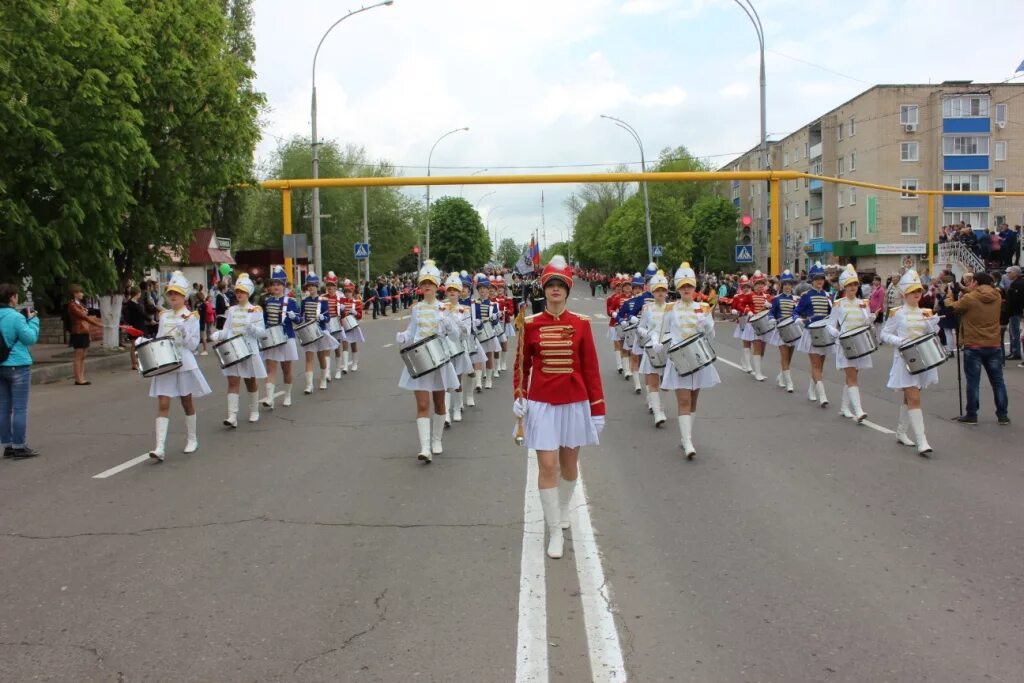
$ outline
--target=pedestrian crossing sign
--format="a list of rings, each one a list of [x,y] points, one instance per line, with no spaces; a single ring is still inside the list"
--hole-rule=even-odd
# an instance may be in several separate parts
[[[752,263],[753,261],[752,248],[748,245],[735,245],[735,262],[740,263]]]
[[[369,256],[370,248],[368,243],[354,243],[354,259],[367,259]]]
[[[652,251],[654,258],[658,258],[662,257],[663,253],[663,246],[654,246]]]

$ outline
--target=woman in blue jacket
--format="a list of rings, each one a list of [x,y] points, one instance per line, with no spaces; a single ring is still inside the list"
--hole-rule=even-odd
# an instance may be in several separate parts
[[[35,456],[39,453],[27,446],[27,412],[31,379],[31,366],[33,361],[28,347],[36,343],[39,335],[39,320],[34,311],[23,314],[17,310],[18,287],[12,284],[0,284],[0,334],[4,343],[0,348],[9,350],[7,357],[0,364],[0,441],[3,445],[5,458],[23,459]]]

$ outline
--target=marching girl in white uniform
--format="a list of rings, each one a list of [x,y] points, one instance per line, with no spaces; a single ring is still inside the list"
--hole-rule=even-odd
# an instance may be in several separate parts
[[[638,336],[649,337],[654,341],[663,343],[668,330],[664,322],[666,316],[673,306],[667,302],[668,292],[668,281],[663,271],[659,270],[650,280],[648,286],[654,297],[645,304],[639,319]],[[642,352],[639,371],[645,378],[648,405],[654,416],[655,427],[661,427],[667,419],[663,409],[660,392],[660,381],[664,368],[657,368],[653,366],[645,350],[641,348]]]
[[[909,269],[901,278],[898,285],[903,297],[903,305],[891,310],[880,334],[882,342],[894,345],[893,361],[887,384],[888,388],[903,392],[899,421],[896,432],[898,442],[905,445],[916,446],[920,455],[925,456],[932,452],[925,435],[923,413],[921,406],[921,393],[923,389],[939,382],[938,371],[936,367],[915,375],[910,373],[899,351],[899,346],[913,339],[938,331],[939,318],[929,309],[920,309],[919,304],[924,289],[919,276],[915,270]],[[908,433],[908,428],[913,433],[913,439]]]
[[[412,378],[407,368],[403,367],[398,387],[414,392],[417,409],[416,423],[420,446],[417,458],[430,464],[433,455],[442,453],[442,441],[445,419],[445,393],[458,387],[459,379],[451,363],[447,361],[437,369],[418,378]],[[410,309],[410,321],[406,330],[397,333],[396,341],[403,349],[428,337],[458,334],[458,330],[449,319],[442,315],[436,296],[441,280],[441,275],[433,260],[426,260],[418,276],[418,285],[424,298]],[[432,419],[430,411],[431,401],[434,409]]]
[[[319,390],[327,390],[329,376],[328,359],[331,352],[340,346],[339,342],[327,332],[327,321],[329,317],[329,308],[327,299],[319,295],[320,278],[311,270],[307,275],[305,287],[307,295],[302,301],[302,322],[307,323],[314,320],[324,334],[316,341],[302,346],[305,353],[305,388],[304,393],[308,395],[313,393],[314,381],[314,361],[318,361],[320,372]]]
[[[150,457],[162,462],[165,456],[165,443],[169,425],[169,414],[171,399],[175,397],[179,398],[185,414],[187,437],[183,453],[194,453],[198,447],[196,411],[193,398],[208,395],[211,390],[196,362],[194,352],[199,344],[200,338],[198,314],[188,310],[185,305],[187,293],[190,289],[188,281],[180,271],[174,271],[165,291],[165,299],[171,308],[160,313],[157,337],[171,337],[180,355],[182,363],[181,367],[171,372],[151,378],[149,396],[158,399],[158,415],[155,422],[156,442],[154,449],[149,453]],[[137,344],[145,340],[140,337]]]
[[[481,390],[481,377],[487,358],[482,346],[474,334],[472,324],[472,305],[471,280],[463,270],[460,276],[462,298],[458,301],[470,312],[470,329],[468,334],[472,351],[469,357],[472,367],[468,374],[470,381],[475,381],[475,390],[478,394]],[[468,407],[475,407],[474,390],[464,391],[464,404]]]
[[[284,395],[282,404],[287,407],[293,402],[291,393],[293,378],[292,363],[299,359],[293,326],[293,322],[299,318],[299,308],[297,302],[286,293],[285,286],[287,276],[283,267],[275,265],[271,270],[271,281],[269,285],[269,296],[265,297],[263,304],[264,320],[267,329],[280,324],[287,338],[285,344],[263,350],[262,354],[267,373],[266,394],[262,404],[273,411],[275,398],[275,384],[278,364],[281,365],[284,380],[283,391]]]
[[[874,316],[870,313],[868,301],[858,298],[860,286],[859,276],[852,265],[847,265],[839,277],[839,285],[844,295],[835,301],[829,317],[829,329],[835,337],[862,326],[871,325]],[[858,370],[872,368],[871,354],[855,359],[847,359],[840,348],[835,354],[836,368],[843,371],[845,376],[845,384],[840,415],[854,419],[859,423],[866,419],[867,415],[862,408],[858,382]]]
[[[264,364],[259,352],[258,341],[265,331],[262,309],[249,303],[249,297],[254,289],[254,284],[247,274],[243,273],[238,277],[234,288],[238,303],[228,308],[223,329],[214,333],[213,340],[217,342],[224,341],[236,336],[243,336],[253,354],[243,361],[221,370],[229,383],[227,396],[228,414],[223,425],[233,428],[237,428],[237,414],[239,410],[240,385],[243,378],[249,395],[249,422],[253,423],[259,420],[259,399],[257,379],[265,379],[267,375]]]
[[[670,346],[701,332],[710,342],[714,337],[714,319],[707,304],[695,302],[696,275],[688,263],[684,261],[675,274],[675,284],[681,298],[666,315],[665,321],[670,334]],[[700,390],[718,385],[722,381],[712,363],[685,377],[679,375],[674,365],[670,360],[663,371],[661,387],[666,390],[675,390],[678,410],[678,420],[681,436],[681,446],[687,458],[691,459],[697,454],[692,439],[693,424]]]
[[[442,315],[448,318],[457,331],[453,338],[462,350],[467,347],[466,341],[470,336],[472,325],[470,310],[459,303],[462,283],[457,273],[451,273],[444,284],[445,301],[438,303]],[[463,405],[464,397],[471,392],[464,392],[464,376],[472,373],[473,366],[470,354],[463,352],[451,360],[459,381],[456,391],[445,393],[446,409],[446,421],[460,422],[463,418]]]
[[[478,299],[472,303],[474,330],[479,330],[487,320],[496,325],[499,319],[499,311],[497,303],[490,299],[490,281],[486,275],[479,273],[475,277]],[[501,349],[500,342],[497,336],[481,344],[486,355],[486,360],[483,372],[483,388],[491,389],[493,385],[492,381],[495,374],[495,360]],[[476,377],[476,390],[479,394],[481,387],[481,377],[479,372]]]
[[[779,348],[781,370],[776,379],[779,388],[785,388],[788,393],[794,393],[790,367],[795,343],[787,343],[783,341],[778,331],[778,323],[791,319],[798,299],[792,294],[795,278],[792,272],[787,269],[781,274],[780,281],[781,293],[772,300],[770,315],[776,320],[776,326],[769,335],[768,343]]]

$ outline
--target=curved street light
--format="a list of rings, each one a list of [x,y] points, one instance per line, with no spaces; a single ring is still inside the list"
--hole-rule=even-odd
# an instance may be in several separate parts
[[[646,173],[646,169],[644,147],[640,137],[636,130],[630,125],[621,119],[609,115],[601,114],[599,117],[613,121],[619,127],[630,133],[638,145],[641,155],[641,162],[642,172]],[[653,247],[652,243],[650,214],[647,185],[645,180],[642,184],[645,219],[646,235],[649,262],[653,261]]]
[[[393,5],[394,0],[382,0],[381,2],[351,11],[336,21],[325,31],[317,45],[312,64],[311,129],[312,163],[312,177],[316,180],[319,176],[319,144],[317,136],[317,109],[316,86],[315,80],[317,59],[321,47],[327,37],[335,27],[351,16],[380,7]],[[319,188],[315,186],[312,190],[312,217],[314,260],[315,273],[322,275],[321,237]]]
[[[430,257],[430,184],[426,189],[426,224],[425,239],[424,260],[429,259]],[[455,133],[460,132],[469,131],[469,126],[450,130],[438,138],[433,145],[428,156],[427,173],[428,178],[431,174],[431,165],[432,155],[437,145],[445,138]]]
[[[484,168],[473,172],[469,175],[473,176],[486,172],[490,169]],[[461,185],[460,188],[460,197],[463,196],[463,193],[465,185]]]
[[[474,205],[474,209],[478,208],[480,203],[487,197],[495,194],[497,190],[488,192],[483,195],[476,201]]]

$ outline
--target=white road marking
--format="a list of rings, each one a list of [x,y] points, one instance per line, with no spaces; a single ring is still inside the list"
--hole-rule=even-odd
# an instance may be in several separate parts
[[[577,520],[571,531],[587,638],[592,680],[600,683],[626,681],[627,677],[612,606],[611,589],[605,578],[590,516],[583,478],[581,473],[570,508],[577,511]]]
[[[877,424],[869,420],[865,419],[860,423],[881,433],[889,435],[895,435],[895,431],[883,426]]]
[[[597,313],[593,316],[599,319],[604,320],[608,320],[608,316],[604,314],[600,313]]]
[[[395,345],[393,343],[389,343],[384,345],[383,344],[382,348],[389,348]]]
[[[527,459],[527,471],[524,501],[524,518],[517,633],[516,678],[517,683],[547,683],[549,676],[548,670],[545,559],[545,530],[542,510],[536,485],[538,470],[536,453],[530,448]]]
[[[119,473],[143,462],[150,460],[150,455],[146,453],[107,470],[92,477],[96,479],[105,479]]]
[[[717,359],[722,362],[740,371],[745,373],[740,365],[724,358],[718,355]]]

